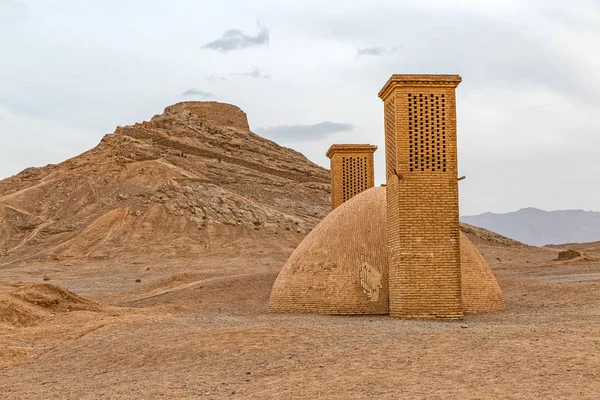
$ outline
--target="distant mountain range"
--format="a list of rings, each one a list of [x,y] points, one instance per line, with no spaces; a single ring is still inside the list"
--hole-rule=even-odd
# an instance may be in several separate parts
[[[529,245],[541,246],[550,244],[581,243],[600,241],[600,212],[577,210],[546,211],[534,208],[524,208],[517,211],[504,214],[486,213],[473,216],[462,216],[460,221],[487,229]]]

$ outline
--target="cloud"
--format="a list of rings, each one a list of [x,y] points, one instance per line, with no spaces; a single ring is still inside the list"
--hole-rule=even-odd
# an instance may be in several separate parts
[[[271,75],[263,73],[259,68],[254,68],[253,70],[248,72],[238,73],[231,74],[231,76],[236,76],[249,77],[257,79],[270,79]]]
[[[211,42],[204,44],[200,49],[210,49],[222,52],[228,52],[234,50],[239,50],[251,47],[264,45],[265,46],[269,46],[269,30],[265,27],[259,27],[257,35],[253,36],[247,35],[238,29],[232,29],[228,30],[219,38]]]
[[[317,140],[323,139],[336,133],[352,131],[354,128],[353,124],[325,121],[320,123],[312,125],[283,125],[266,128],[257,128],[256,132],[262,135],[270,138],[274,140],[280,140],[290,142]]]
[[[386,50],[380,47],[369,47],[367,48],[359,48],[358,47],[356,56],[358,57],[365,56],[381,56],[385,54]]]
[[[226,78],[227,77],[215,75],[209,75],[211,76],[206,76],[206,79],[211,82],[224,82],[229,80]]]
[[[226,76],[215,75],[211,75],[206,77],[207,80],[213,83],[218,82],[225,82],[229,81],[233,77],[248,77],[256,79],[270,79],[272,75],[264,73],[262,70],[256,67],[252,70],[247,72],[240,72],[232,73]]]
[[[183,96],[197,96],[205,98],[210,98],[215,96],[212,93],[199,90],[191,88],[187,90],[182,93]]]

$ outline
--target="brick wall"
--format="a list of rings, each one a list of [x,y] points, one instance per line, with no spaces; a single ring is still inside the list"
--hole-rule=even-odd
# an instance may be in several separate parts
[[[386,146],[387,202],[388,212],[389,290],[390,314],[407,318],[461,318],[463,314],[461,297],[460,244],[458,201],[455,88],[461,81],[460,77],[453,75],[393,75],[379,94],[384,101]]]
[[[273,287],[269,303],[269,311],[291,313],[346,314],[388,314],[388,256],[386,234],[386,188],[374,187],[356,196],[333,211],[303,240],[283,267]],[[460,237],[461,267],[461,290],[464,313],[474,313],[505,309],[502,293],[494,275],[481,255],[471,241],[461,232]]]
[[[331,167],[331,194],[332,210],[361,192],[374,186],[374,165],[373,154],[377,147],[372,145],[362,144],[334,144],[328,150],[327,155],[330,159]]]

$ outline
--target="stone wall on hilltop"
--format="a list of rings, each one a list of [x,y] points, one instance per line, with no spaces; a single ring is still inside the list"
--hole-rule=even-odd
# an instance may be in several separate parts
[[[250,130],[246,113],[239,108],[230,104],[215,102],[201,102],[193,101],[191,102],[181,102],[165,108],[165,113],[173,113],[182,110],[186,110],[197,116],[204,121],[209,124],[226,127],[231,127],[248,131]]]

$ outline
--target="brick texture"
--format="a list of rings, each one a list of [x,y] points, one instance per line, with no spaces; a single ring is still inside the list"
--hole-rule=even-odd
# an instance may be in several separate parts
[[[332,190],[331,195],[332,210],[361,192],[374,186],[374,166],[373,153],[377,150],[377,146],[365,144],[333,144],[328,151],[326,155],[330,158],[331,168],[331,186]]]
[[[455,89],[462,79],[455,75],[393,75],[378,95],[384,102],[386,146],[387,215],[389,262],[389,307],[391,315],[409,318],[457,319],[463,316],[461,293],[460,242],[458,199]]]
[[[500,288],[494,275],[481,254],[467,236],[461,232],[460,237],[461,277],[461,289],[463,310],[465,314],[472,314],[487,311],[496,311],[505,309],[505,302]]]
[[[385,216],[384,197],[373,188],[354,197],[331,212],[309,233],[292,254],[282,269],[272,289],[269,304],[269,311],[274,312],[333,314],[388,314],[387,279],[387,254],[384,224]]]
[[[388,259],[386,225],[386,187],[374,187],[354,197],[330,213],[303,241],[293,253],[282,269],[273,287],[269,304],[269,311],[291,313],[346,314],[388,314]],[[461,232],[460,241],[462,288],[461,294],[464,313],[474,313],[504,309],[504,301],[496,279],[481,255],[469,239]]]

